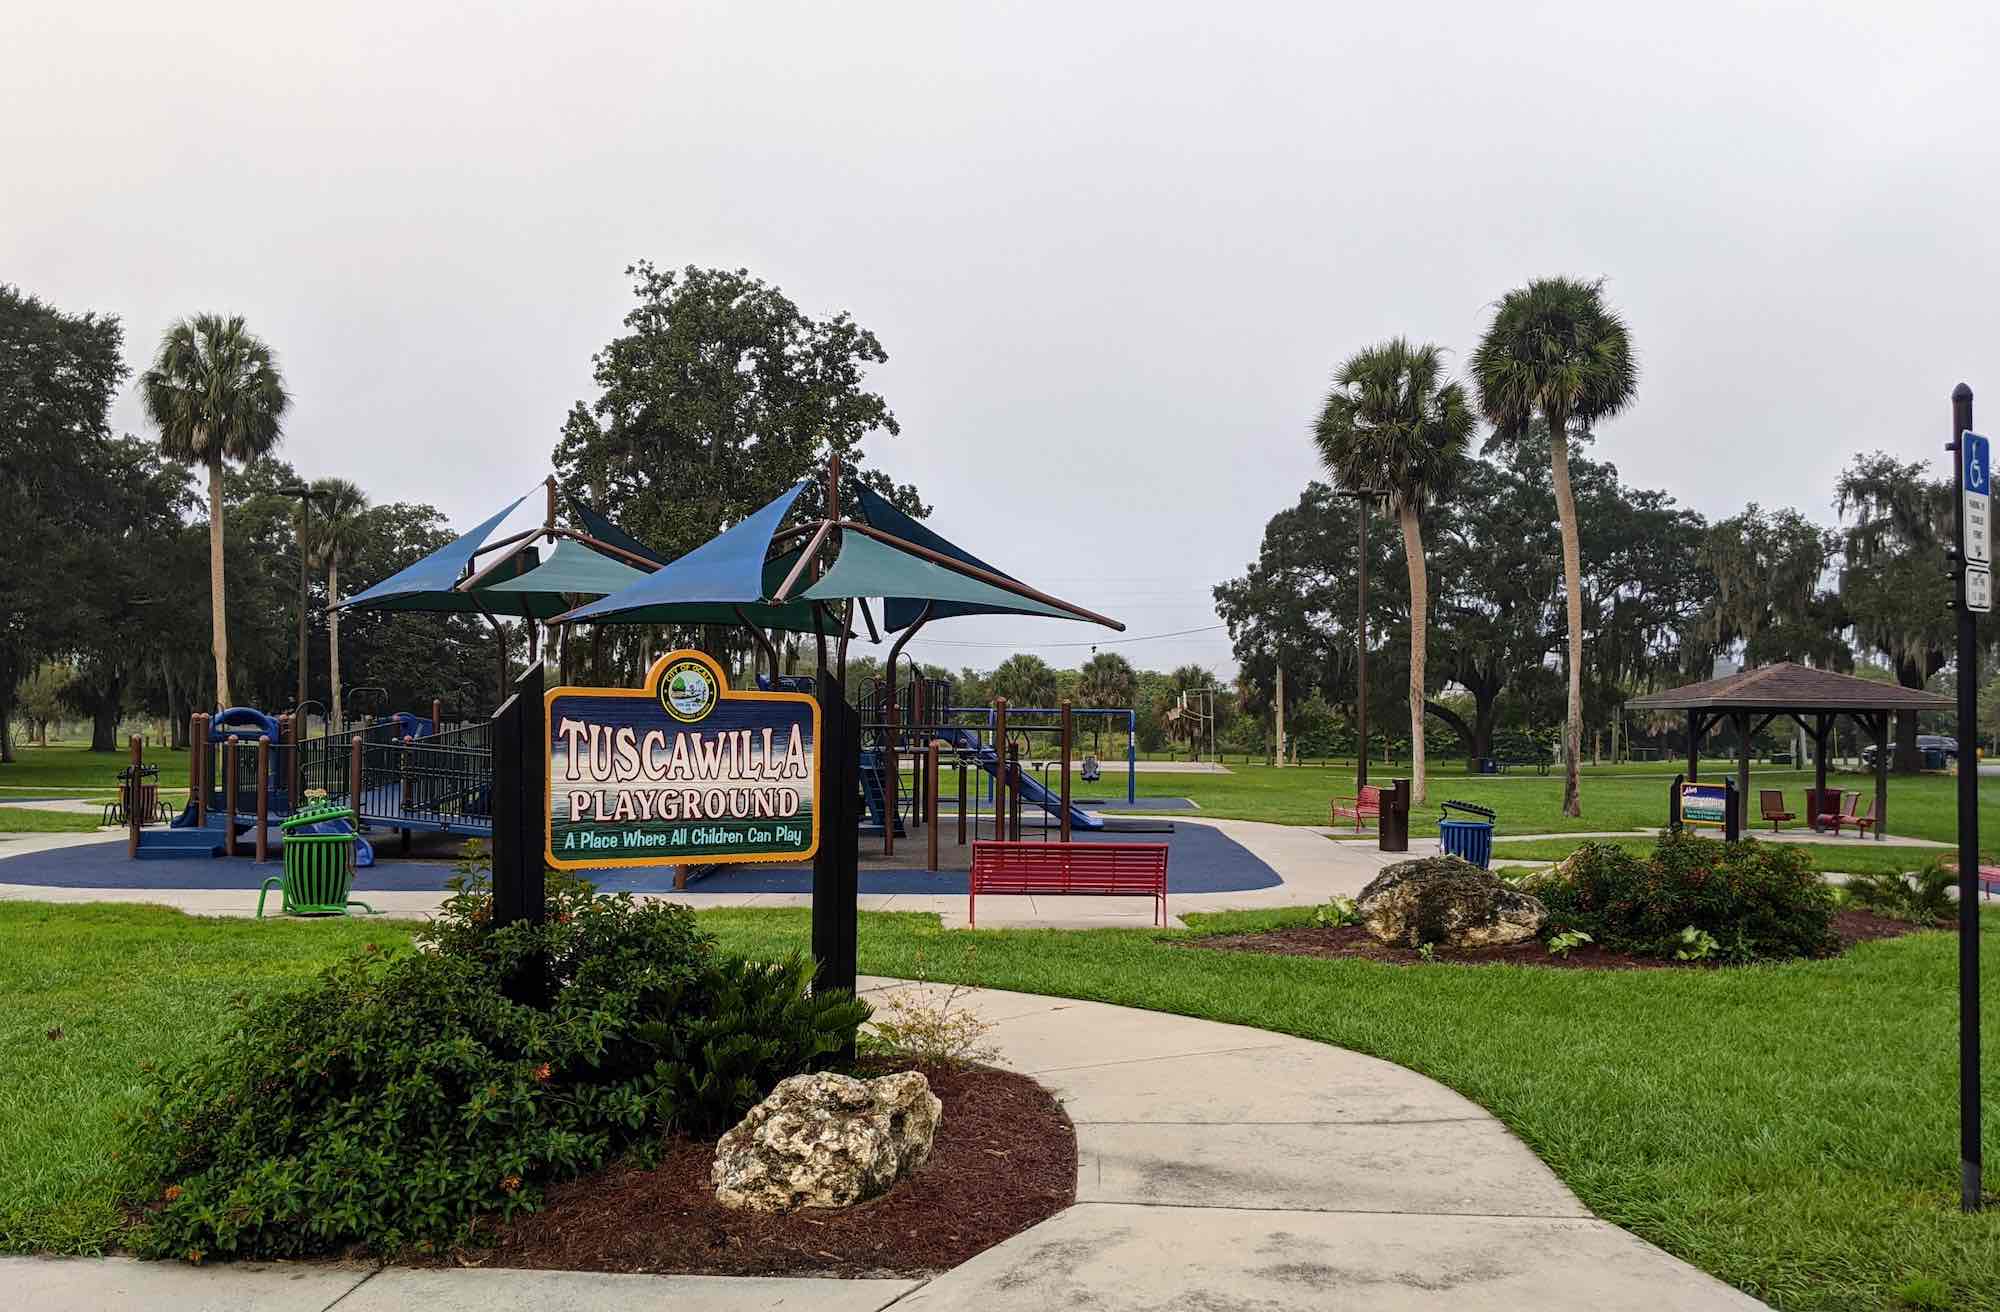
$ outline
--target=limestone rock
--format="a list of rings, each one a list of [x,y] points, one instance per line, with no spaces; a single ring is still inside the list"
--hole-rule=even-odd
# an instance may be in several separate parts
[[[823,1071],[789,1077],[720,1139],[711,1174],[718,1201],[728,1207],[765,1211],[843,1207],[878,1196],[927,1161],[943,1107],[920,1072],[904,1072],[868,1080]]]
[[[1356,906],[1372,936],[1386,944],[1413,948],[1426,944],[1461,948],[1510,944],[1535,937],[1547,919],[1546,909],[1539,899],[1504,884],[1497,877],[1454,855],[1409,860],[1388,867],[1363,889]]]

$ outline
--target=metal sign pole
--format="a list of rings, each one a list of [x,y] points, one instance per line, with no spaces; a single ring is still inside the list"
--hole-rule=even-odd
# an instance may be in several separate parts
[[[1961,1208],[1968,1213],[1982,1210],[1980,1013],[1980,979],[1977,702],[1977,615],[1990,610],[1990,443],[1972,431],[1972,390],[1962,382],[1952,392],[1952,423],[1957,509],[1956,580],[1958,741],[1957,780],[1959,904],[1959,1013]]]

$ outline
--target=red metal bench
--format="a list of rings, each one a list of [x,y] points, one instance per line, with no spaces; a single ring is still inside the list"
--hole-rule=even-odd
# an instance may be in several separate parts
[[[1156,925],[1166,925],[1168,848],[1166,844],[1089,842],[1021,842],[975,841],[969,885],[968,920],[976,928],[976,899],[979,894],[1026,895],[1148,896],[1156,899]]]
[[[1358,796],[1332,798],[1330,824],[1337,826],[1343,818],[1353,818],[1356,832],[1360,832],[1364,818],[1380,819],[1381,788],[1374,786],[1364,786],[1358,790]]]

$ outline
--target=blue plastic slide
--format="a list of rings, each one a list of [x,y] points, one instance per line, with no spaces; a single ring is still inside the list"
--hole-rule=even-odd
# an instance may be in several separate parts
[[[997,757],[993,748],[981,746],[976,734],[969,730],[944,730],[938,735],[959,749],[976,753],[974,758],[981,769],[997,777]],[[1020,772],[1019,787],[1023,801],[1040,807],[1052,817],[1061,818],[1061,800],[1025,769]],[[1105,828],[1103,819],[1086,811],[1073,801],[1069,808],[1071,828],[1095,831]]]

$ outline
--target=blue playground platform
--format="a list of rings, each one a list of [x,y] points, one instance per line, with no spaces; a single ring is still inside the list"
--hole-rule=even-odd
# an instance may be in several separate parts
[[[42,887],[117,889],[240,889],[253,894],[278,862],[224,861],[133,862],[125,856],[125,840],[116,838],[0,859],[0,884]],[[1220,831],[1205,825],[1182,824],[1169,834],[1147,835],[1075,833],[1075,841],[1163,841],[1170,846],[1169,889],[1172,894],[1236,892],[1277,886],[1282,882],[1274,870]],[[810,893],[813,873],[807,867],[724,866],[693,883],[689,893]],[[373,867],[356,871],[354,890],[360,897],[371,891],[442,892],[455,867],[445,861],[380,858]],[[859,872],[862,894],[965,893],[968,879],[964,870],[932,873],[919,868],[873,868]],[[673,888],[670,869],[582,871],[605,892],[668,892]],[[921,852],[912,850],[910,860],[921,862]]]

